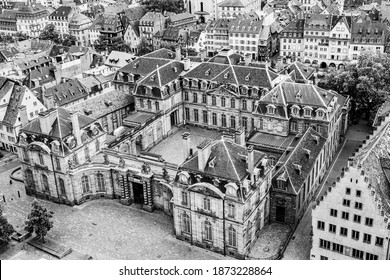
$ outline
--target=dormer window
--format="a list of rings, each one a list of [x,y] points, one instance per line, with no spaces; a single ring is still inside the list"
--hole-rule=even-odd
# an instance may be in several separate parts
[[[304,111],[304,116],[307,117],[311,117],[311,112],[312,110],[308,108],[305,108]]]
[[[268,114],[274,115],[275,113],[275,108],[276,110],[275,106],[268,106],[267,110],[268,112]]]
[[[224,74],[224,78],[227,79],[229,76],[229,72],[228,72]]]
[[[208,69],[205,73],[206,76],[209,76],[211,72],[211,69]]]
[[[323,118],[324,114],[325,113],[321,110],[318,110],[317,113],[317,117],[319,118]]]
[[[292,106],[292,115],[299,115],[299,108],[294,106],[293,108]]]
[[[297,173],[298,174],[300,175],[301,174],[301,170],[302,166],[297,164],[293,164],[293,166]]]
[[[249,81],[250,79],[250,73],[245,77],[245,81]]]
[[[302,95],[300,90],[296,93],[296,97],[297,101],[301,101],[302,99]]]
[[[276,92],[274,92],[272,96],[272,102],[276,102],[278,96]]]
[[[155,79],[155,74],[153,74],[150,78],[151,81],[154,81]]]

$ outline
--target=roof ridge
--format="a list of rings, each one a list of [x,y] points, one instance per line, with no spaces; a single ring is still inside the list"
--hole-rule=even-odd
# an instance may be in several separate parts
[[[235,174],[240,182],[241,178],[239,176],[234,164],[229,152],[226,146],[224,138],[222,138],[221,141],[222,142],[225,149],[227,153],[229,160],[231,163],[233,167]]]
[[[317,87],[311,84],[310,86],[312,87],[317,95],[323,104],[325,108],[326,107],[328,106],[326,105],[324,100],[322,98],[320,94],[317,89]],[[325,91],[329,92],[326,90],[325,90]]]

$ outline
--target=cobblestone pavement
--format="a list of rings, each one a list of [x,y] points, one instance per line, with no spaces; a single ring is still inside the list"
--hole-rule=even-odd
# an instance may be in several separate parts
[[[364,121],[360,121],[359,124],[350,126],[346,136],[346,141],[337,159],[327,177],[319,192],[318,196],[322,195],[327,188],[329,186],[340,176],[341,170],[343,167],[347,166],[348,158],[352,156],[352,154],[361,142],[369,133],[370,129]],[[311,242],[312,242],[310,234],[311,230],[311,207],[310,205],[297,227],[295,232],[284,253],[283,259],[290,260],[297,260],[301,259],[306,260],[310,259]]]
[[[176,239],[173,234],[173,225],[170,217],[158,211],[151,213],[131,207],[125,206],[114,200],[102,200],[92,201],[77,207],[70,207],[41,200],[42,204],[50,210],[54,211],[54,228],[48,233],[49,237],[82,253],[91,255],[95,259],[149,259],[153,260],[162,259],[229,259],[222,255],[211,252]],[[23,229],[26,218],[30,210],[30,205],[34,198],[25,195],[23,184],[15,181],[10,186],[9,179],[10,171],[0,174],[0,192],[6,196],[6,203],[0,202],[4,205],[5,215],[17,231]],[[27,259],[26,255],[37,255],[33,259],[40,258],[42,254],[31,252],[31,248],[26,251],[18,254],[21,259]],[[21,194],[20,199],[17,193],[18,189]],[[15,255],[10,257],[15,258]]]

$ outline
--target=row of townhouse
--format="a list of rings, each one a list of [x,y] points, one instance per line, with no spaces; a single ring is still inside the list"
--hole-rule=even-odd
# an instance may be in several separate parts
[[[280,55],[284,57],[289,57],[324,68],[331,66],[336,67],[344,64],[346,60],[357,61],[359,55],[365,51],[384,53],[389,39],[389,26],[385,23],[359,20],[357,21],[350,16],[341,16],[317,14],[310,14],[304,19],[299,19],[291,23],[281,32],[280,39]]]

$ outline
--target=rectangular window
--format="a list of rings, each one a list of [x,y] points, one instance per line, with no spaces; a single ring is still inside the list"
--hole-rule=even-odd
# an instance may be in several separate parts
[[[213,125],[215,125],[216,127],[217,123],[217,114],[216,113],[212,113],[212,121]]]
[[[231,100],[231,108],[235,108],[235,100],[233,97]]]
[[[184,99],[185,101],[189,101],[189,93],[188,92],[184,92]]]
[[[356,215],[355,213],[353,220],[355,223],[360,223],[361,221],[361,216],[360,215]]]
[[[366,253],[366,260],[378,260],[378,256],[370,253]]]
[[[343,236],[347,236],[348,234],[348,229],[343,227],[340,227],[340,235]]]
[[[322,248],[329,250],[330,250],[331,244],[330,242],[322,239],[320,239],[320,243],[319,247]]]
[[[203,206],[204,210],[210,211],[210,199],[208,198],[204,198],[203,201]]]
[[[236,123],[235,116],[231,116],[230,119],[230,127],[234,129],[236,128]]]
[[[349,195],[351,194],[351,189],[350,188],[346,188],[346,194]]]
[[[373,219],[372,218],[368,218],[366,217],[365,221],[365,225],[368,226],[373,226]]]
[[[349,213],[348,212],[344,212],[343,210],[342,215],[342,219],[349,220]]]
[[[318,221],[317,224],[317,229],[322,230],[324,230],[325,226],[325,223],[322,221]]]
[[[194,120],[195,122],[199,122],[199,116],[198,109],[194,109]]]
[[[60,159],[59,158],[55,158],[56,165],[56,169],[59,170],[61,170]]]
[[[358,202],[355,202],[355,209],[362,210],[362,203]]]
[[[188,204],[188,194],[187,192],[183,192],[181,193],[182,201],[182,205],[187,206]]]
[[[360,190],[356,190],[356,195],[357,197],[361,197],[361,191]]]
[[[363,238],[363,242],[369,244],[371,243],[371,235],[369,234],[364,233]]]
[[[329,232],[334,233],[336,233],[336,225],[330,224],[329,225]]]
[[[226,101],[225,97],[221,97],[221,107],[225,107],[226,105]]]
[[[206,123],[207,125],[208,121],[208,115],[207,111],[203,111],[203,123]]]
[[[205,103],[206,105],[207,101],[207,96],[208,95],[204,94],[202,96],[202,103]]]
[[[343,200],[343,206],[351,207],[350,206],[350,200],[344,199]]]
[[[334,251],[338,253],[343,254],[343,252],[344,246],[336,243],[334,243],[333,242],[332,251]]]
[[[216,96],[212,96],[212,106],[216,106]]]
[[[321,255],[320,258],[320,260],[328,260],[328,257],[324,256]]]
[[[242,125],[247,132],[248,126],[248,121],[247,117],[242,117]]]
[[[190,119],[190,112],[189,108],[185,108],[185,119],[189,121]]]
[[[337,210],[335,209],[330,209],[330,216],[337,217]]]
[[[297,122],[295,121],[291,121],[291,125],[290,130],[295,132],[296,130],[297,132]]]
[[[193,93],[193,103],[197,103],[198,101],[198,97],[197,93]]]
[[[378,237],[376,237],[375,245],[381,247],[383,247],[384,238]]]
[[[360,233],[358,231],[352,230],[352,234],[351,238],[355,240],[359,240],[359,237]]]
[[[222,123],[222,127],[226,127],[226,115],[224,114],[223,113],[221,119]]]
[[[356,249],[352,249],[352,257],[359,259],[363,259],[364,253],[365,252]]]

